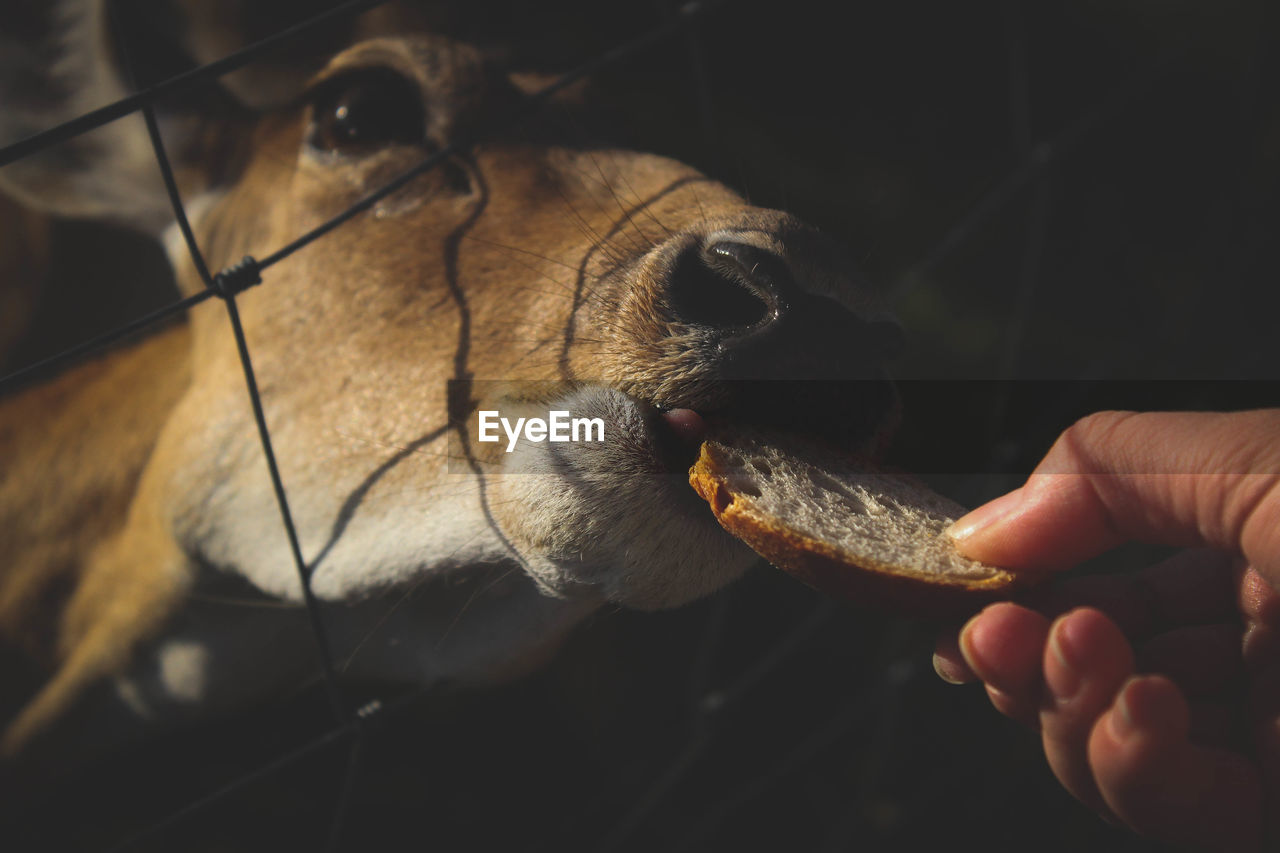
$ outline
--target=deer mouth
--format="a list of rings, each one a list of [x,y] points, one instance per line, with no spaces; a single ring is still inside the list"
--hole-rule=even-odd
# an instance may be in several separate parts
[[[895,386],[887,379],[860,379],[856,380],[745,380],[728,383],[729,391],[717,406],[659,409],[655,425],[655,437],[662,465],[672,473],[685,473],[696,460],[701,443],[719,431],[747,428],[760,428],[822,442],[842,450],[868,456],[879,455],[899,417],[899,398]]]
[[[696,461],[701,445],[710,432],[706,419],[694,409],[684,408],[674,408],[659,412],[656,422],[655,439],[659,461],[665,470],[674,473],[687,472]]]

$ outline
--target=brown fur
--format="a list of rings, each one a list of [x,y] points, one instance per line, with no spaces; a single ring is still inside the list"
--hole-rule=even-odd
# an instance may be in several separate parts
[[[669,293],[676,259],[714,239],[732,239],[773,253],[798,274],[806,290],[860,309],[861,297],[835,251],[789,215],[751,208],[729,190],[671,159],[617,150],[574,149],[558,137],[522,130],[490,137],[264,273],[264,284],[237,297],[271,433],[318,596],[330,603],[338,652],[358,660],[380,621],[360,622],[362,601],[437,577],[483,578],[485,586],[458,605],[443,597],[443,634],[414,644],[452,659],[452,669],[492,673],[540,659],[573,622],[606,599],[645,608],[678,604],[713,590],[743,570],[745,550],[688,507],[682,477],[659,476],[648,422],[656,408],[722,406],[726,395],[710,332],[681,318]],[[6,730],[0,749],[11,754],[59,719],[95,684],[125,677],[134,693],[155,687],[165,637],[227,638],[241,629],[203,623],[190,590],[203,579],[234,571],[269,595],[297,602],[297,583],[263,464],[239,361],[223,307],[212,299],[192,311],[187,323],[0,404],[5,479],[0,489],[0,529],[8,545],[0,576],[0,632],[50,668],[50,678]],[[200,245],[215,268],[278,248],[421,159],[421,146],[393,145],[358,156],[334,156],[306,148],[310,115],[304,106],[269,115],[241,136],[241,154],[217,158],[217,170],[243,162],[231,185],[211,174],[189,180],[213,192],[192,211]],[[582,457],[583,489],[535,461],[543,476],[502,476],[501,448],[472,443],[476,409],[526,403],[539,396],[524,385],[491,386],[480,380],[565,380],[634,432],[619,454]],[[437,147],[509,113],[524,95],[473,51],[429,35],[367,40],[334,58],[321,80],[353,67],[390,68],[420,86],[427,106],[427,145]],[[232,658],[220,683],[245,691],[265,662]],[[374,656],[365,673],[408,678],[400,661]],[[186,293],[202,286],[179,249],[178,280]],[[448,382],[459,390],[450,412]]]
[[[0,529],[5,531],[6,559],[0,571],[0,636],[45,667],[58,667],[58,679],[46,686],[40,703],[30,706],[5,735],[6,752],[25,739],[36,720],[59,714],[81,683],[122,665],[133,644],[160,623],[173,605],[178,588],[166,570],[174,561],[145,557],[165,545],[165,539],[149,540],[139,532],[149,526],[143,519],[130,520],[135,493],[160,429],[190,379],[188,330],[182,325],[76,369],[50,383],[0,401],[0,456],[6,460],[6,475],[0,483]]]

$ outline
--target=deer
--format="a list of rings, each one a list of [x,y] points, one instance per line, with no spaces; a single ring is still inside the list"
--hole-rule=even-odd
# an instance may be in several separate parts
[[[409,13],[383,8],[363,15],[317,69],[237,73],[224,81],[217,110],[189,100],[159,115],[196,242],[214,269],[272,252],[434,153],[448,156],[366,211],[262,273],[262,283],[235,296],[311,587],[341,676],[400,684],[491,683],[537,668],[587,616],[608,604],[645,610],[682,606],[728,585],[758,558],[719,528],[684,474],[710,419],[819,425],[850,446],[875,443],[894,416],[890,363],[901,333],[840,245],[790,214],[751,206],[740,194],[677,160],[587,140],[555,110],[529,111],[531,81],[478,49],[409,23]],[[304,596],[266,468],[227,312],[210,299],[173,324],[0,398],[0,637],[40,674],[0,737],[4,760],[99,752],[187,722],[236,711],[316,679],[319,667]],[[141,117],[135,115],[0,169],[0,186],[11,199],[48,214],[120,221],[163,242],[183,295],[205,287],[176,228]],[[8,30],[25,39],[6,75],[0,139],[19,138],[130,91],[104,2],[16,4]],[[482,412],[518,419],[564,412],[603,425],[603,441],[480,441]],[[192,57],[209,53],[196,26],[183,45]],[[235,606],[235,597],[273,606]]]

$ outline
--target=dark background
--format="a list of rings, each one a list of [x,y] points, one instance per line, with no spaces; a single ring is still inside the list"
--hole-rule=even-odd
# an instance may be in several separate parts
[[[1177,408],[1276,404],[1280,165],[1278,8],[1265,0],[1014,2],[775,3],[742,1],[715,10],[690,31],[595,77],[594,100],[630,145],[687,160],[766,206],[788,208],[846,244],[907,329],[911,346],[896,370],[905,379],[949,380],[943,392],[910,397],[896,457],[910,468],[947,471],[945,489],[970,504],[995,494],[1043,453],[1056,432],[1096,405]],[[354,774],[346,739],[251,781],[145,843],[142,849],[289,850],[324,846],[342,791],[349,795],[339,842],[344,849],[852,850],[961,848],[1142,851],[1147,845],[1097,819],[1062,792],[1043,764],[1036,737],[995,714],[978,688],[943,685],[928,664],[934,626],[837,606],[764,566],[709,601],[666,614],[602,613],[578,631],[560,658],[540,675],[495,692],[434,694],[372,720]],[[18,820],[10,835],[32,848],[102,849],[312,739],[331,726],[320,690],[242,719],[206,728],[93,772]],[[486,2],[442,7],[442,29],[505,50],[515,65],[562,71],[669,19],[673,3]],[[60,284],[112,266],[154,279],[164,262],[143,244],[94,225],[55,223],[53,276],[38,309],[109,326],[146,308],[101,295],[103,306],[65,296]],[[82,339],[70,319],[63,335],[27,341],[11,363]],[[1084,570],[1120,571],[1156,557],[1153,549],[1129,548]],[[354,700],[395,697],[355,688]]]

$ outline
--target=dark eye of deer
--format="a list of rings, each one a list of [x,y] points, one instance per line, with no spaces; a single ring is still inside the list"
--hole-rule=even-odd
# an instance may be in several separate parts
[[[419,87],[402,75],[386,69],[366,69],[345,74],[322,85],[315,95],[307,144],[318,150],[346,155],[364,155],[390,145],[422,145],[425,140],[425,112]]]

